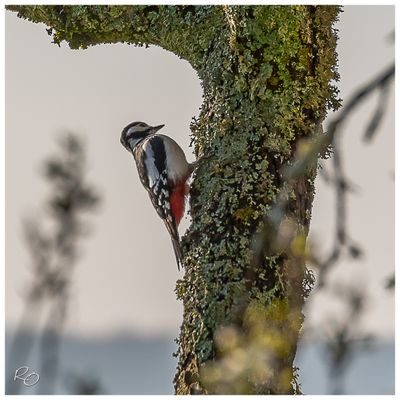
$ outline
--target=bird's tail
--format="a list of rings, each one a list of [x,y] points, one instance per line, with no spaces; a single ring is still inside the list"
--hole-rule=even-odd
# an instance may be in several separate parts
[[[171,238],[175,254],[178,270],[180,270],[180,266],[182,263],[182,255],[179,239],[177,240],[173,238]]]
[[[171,222],[172,221],[164,220],[165,224],[168,231],[170,235],[173,246],[177,264],[178,268],[179,271],[182,264],[182,253],[180,245],[179,234],[175,223]]]

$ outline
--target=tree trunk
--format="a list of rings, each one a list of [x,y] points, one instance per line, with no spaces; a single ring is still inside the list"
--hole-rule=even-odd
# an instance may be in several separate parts
[[[336,89],[331,83],[336,77],[336,34],[332,26],[339,12],[338,6],[8,6],[21,16],[36,22],[43,22],[53,29],[55,43],[66,40],[73,49],[108,42],[123,42],[158,45],[189,61],[199,74],[204,90],[204,101],[199,119],[192,126],[196,154],[205,156],[201,162],[191,188],[191,209],[192,223],[183,240],[185,275],[177,284],[177,295],[184,303],[184,315],[178,345],[178,369],[174,383],[177,394],[202,393],[239,393],[280,394],[299,393],[296,370],[293,365],[299,333],[303,319],[301,308],[314,280],[301,257],[310,222],[317,163],[289,186],[282,176],[283,168],[292,164],[296,153],[307,145],[305,139],[321,134],[321,125],[328,108],[337,108]],[[255,264],[252,253],[254,235],[261,230],[278,193],[285,193],[288,201],[279,235],[289,243],[286,251],[266,243],[269,248],[262,260]]]

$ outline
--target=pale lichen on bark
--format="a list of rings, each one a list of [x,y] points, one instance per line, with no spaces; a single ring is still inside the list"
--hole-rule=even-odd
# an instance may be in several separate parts
[[[196,173],[191,190],[191,209],[192,223],[183,240],[185,275],[177,284],[176,291],[184,306],[184,313],[178,345],[178,370],[174,381],[177,394],[204,392],[213,393],[299,393],[293,362],[302,321],[301,307],[312,285],[312,276],[302,262],[294,261],[283,252],[268,255],[249,277],[247,273],[252,259],[251,246],[254,235],[262,226],[263,218],[284,186],[282,167],[292,164],[299,143],[319,131],[328,108],[338,108],[336,89],[332,82],[336,77],[336,32],[331,28],[339,13],[338,6],[9,6],[10,10],[18,11],[20,16],[49,26],[55,42],[67,41],[72,48],[78,49],[101,43],[125,42],[140,45],[153,44],[164,48],[189,61],[200,77],[204,91],[204,100],[200,116],[191,124],[196,154],[206,155]],[[214,377],[221,373],[219,361],[233,354],[221,345],[227,332],[237,348],[245,352],[264,344],[273,368],[260,375],[261,367],[257,365],[257,374],[250,368],[231,385]],[[297,180],[291,193],[287,214],[304,236],[308,234],[317,164]],[[278,332],[284,341],[275,340]]]

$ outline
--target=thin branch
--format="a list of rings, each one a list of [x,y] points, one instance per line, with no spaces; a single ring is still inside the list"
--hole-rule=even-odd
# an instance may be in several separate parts
[[[304,176],[309,168],[317,161],[321,154],[325,154],[331,145],[333,149],[334,176],[330,179],[334,183],[336,194],[336,219],[335,242],[330,254],[319,266],[320,276],[318,287],[323,287],[325,276],[332,265],[337,262],[340,257],[343,248],[348,248],[352,254],[360,253],[353,250],[354,246],[347,233],[346,224],[347,209],[346,204],[346,194],[350,187],[344,173],[338,139],[340,130],[354,109],[360,105],[373,92],[380,89],[387,96],[388,85],[394,77],[396,67],[392,64],[374,79],[356,92],[328,126],[327,133],[321,133],[320,126],[317,126],[315,136],[311,142],[307,153],[294,161],[292,165],[283,170],[284,183],[273,206],[265,217],[263,227],[259,234],[255,238],[253,244],[253,271],[260,263],[264,256],[276,252],[274,245],[280,225],[286,216],[286,211],[289,195],[298,179]],[[367,133],[369,139],[376,130],[382,119],[382,112],[376,112]]]

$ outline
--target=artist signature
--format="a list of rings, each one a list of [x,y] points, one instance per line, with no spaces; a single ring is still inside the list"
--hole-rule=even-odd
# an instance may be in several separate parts
[[[29,367],[25,366],[23,366],[16,369],[14,377],[14,381],[18,380],[22,380],[23,384],[28,387],[33,386],[38,383],[38,382],[40,378],[38,373],[34,372],[28,373],[29,371]]]

